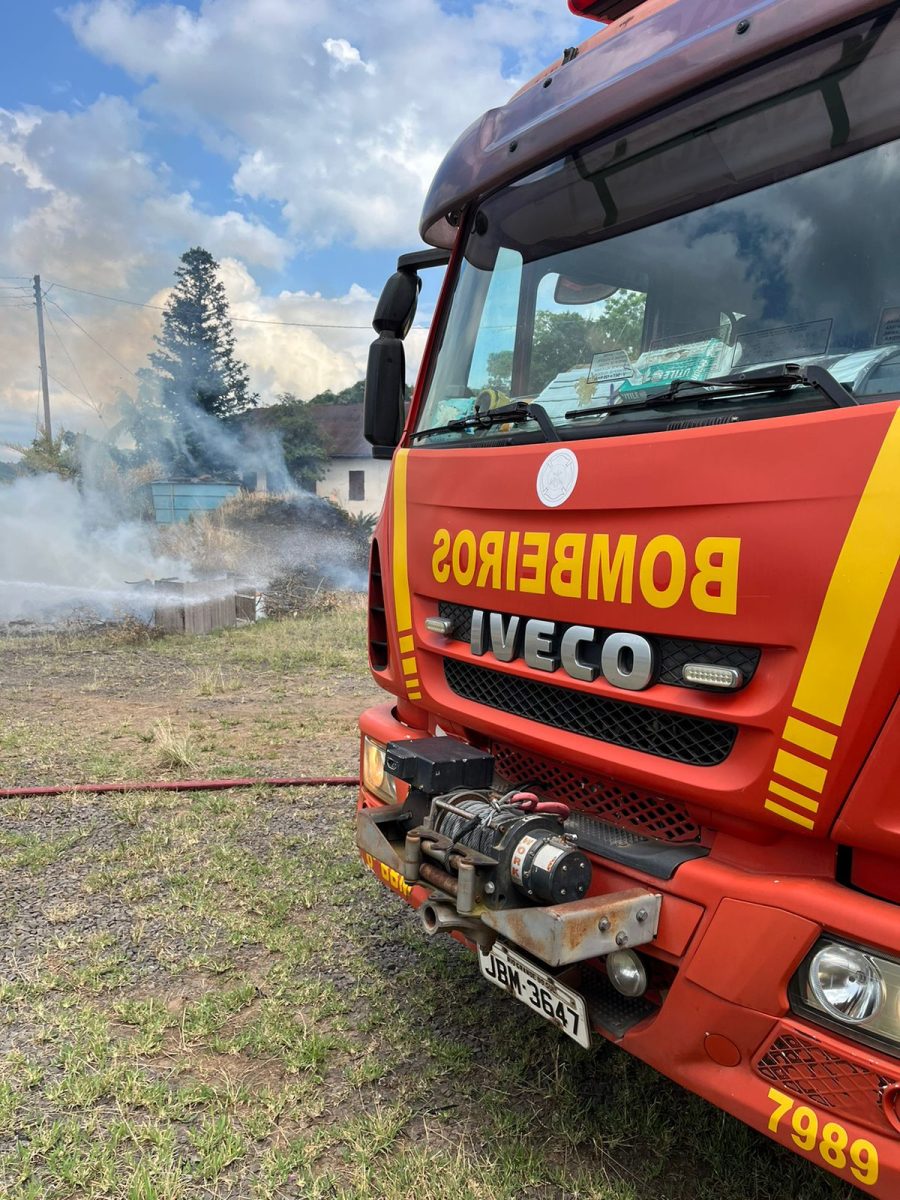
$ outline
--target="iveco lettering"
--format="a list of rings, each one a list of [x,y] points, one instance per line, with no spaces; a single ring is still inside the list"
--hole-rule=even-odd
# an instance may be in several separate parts
[[[389,493],[371,544],[368,639],[371,671],[389,699],[362,714],[357,848],[373,876],[419,913],[423,936],[452,935],[472,950],[472,972],[547,1023],[546,1036],[590,1049],[608,1040],[842,1181],[879,1200],[900,1198],[900,573],[900,204],[900,5],[869,0],[568,0],[585,21],[585,40],[462,134],[436,172],[418,231],[430,248],[402,256],[377,305],[366,382],[366,435],[376,455],[392,460]],[[446,273],[417,380],[407,389],[403,340],[412,323],[423,272]],[[448,991],[440,1029],[452,1023],[459,999]]]

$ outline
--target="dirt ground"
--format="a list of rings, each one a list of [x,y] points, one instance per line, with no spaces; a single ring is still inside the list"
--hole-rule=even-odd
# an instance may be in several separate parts
[[[179,1200],[190,1197],[282,1197],[405,1200],[848,1200],[856,1194],[607,1045],[588,1053],[482,982],[470,955],[448,939],[427,940],[414,916],[364,872],[352,845],[353,789],[250,789],[220,792],[154,793],[0,800],[0,1195],[17,1200],[120,1197],[124,1200]],[[101,635],[0,639],[0,777],[5,785],[232,775],[356,774],[357,713],[382,698],[364,668],[364,613],[359,604],[345,603],[302,617],[199,638],[149,639],[135,627]]]

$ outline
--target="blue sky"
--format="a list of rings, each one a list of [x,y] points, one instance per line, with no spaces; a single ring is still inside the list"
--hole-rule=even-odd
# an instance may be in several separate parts
[[[219,258],[234,313],[249,319],[236,327],[240,350],[265,401],[286,389],[302,396],[351,383],[363,373],[373,301],[399,253],[420,245],[416,228],[424,192],[447,146],[478,113],[503,101],[561,47],[588,37],[597,27],[569,15],[564,0],[395,0],[383,7],[366,0],[81,0],[8,0],[0,57],[0,275],[28,277],[38,270],[52,292],[51,374],[60,381],[54,401],[68,427],[96,423],[96,407],[113,415],[116,392],[131,387],[158,327],[159,313],[66,292],[64,285],[156,305],[163,303],[178,256],[189,244],[204,244]],[[0,353],[9,367],[0,386],[0,441],[33,427],[35,381],[32,312],[6,304],[0,324]],[[414,363],[423,339],[413,334],[408,350]],[[251,323],[301,321],[304,328]],[[426,321],[434,284],[423,295]],[[91,343],[70,318],[96,338]]]

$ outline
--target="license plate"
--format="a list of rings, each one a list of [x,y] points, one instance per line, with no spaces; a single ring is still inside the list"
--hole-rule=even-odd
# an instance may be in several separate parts
[[[555,1024],[566,1034],[587,1049],[592,1044],[585,1001],[579,994],[570,989],[501,942],[497,940],[487,953],[479,948],[479,962],[481,973],[492,983],[514,996],[539,1015]]]

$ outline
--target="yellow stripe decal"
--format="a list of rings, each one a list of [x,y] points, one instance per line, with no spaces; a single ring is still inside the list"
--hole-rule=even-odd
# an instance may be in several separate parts
[[[814,828],[814,821],[804,816],[767,799],[764,806],[768,810],[798,825],[811,830]]]
[[[793,707],[800,716],[788,716],[780,741],[823,759],[833,758],[838,735],[821,729],[800,717],[811,716],[840,730],[873,629],[892,578],[900,550],[900,408],[894,414],[862,492],[832,574],[795,693]],[[823,793],[829,771],[786,749],[778,749],[773,772],[812,791]],[[768,790],[796,807],[791,809],[768,798],[763,806],[769,811],[804,828],[814,829],[814,821],[796,811],[797,807],[817,814],[819,802],[772,779]]]
[[[865,486],[832,575],[794,699],[794,707],[839,727],[842,723],[873,627],[900,555],[900,410],[896,411]]]
[[[827,774],[826,770],[784,750],[778,750],[773,770],[776,774],[780,775],[813,791],[822,792]]]
[[[402,668],[404,676],[415,676],[417,672],[417,665],[415,657],[402,659]]]
[[[401,654],[408,654],[413,652],[415,648],[414,641],[412,635],[406,635],[399,638],[399,646]]]
[[[421,699],[422,697],[420,692],[409,692],[408,695],[410,700],[417,701]]]
[[[769,791],[782,798],[800,807],[815,813],[819,811],[819,802],[773,780],[769,784]]]
[[[830,759],[833,754],[837,739],[835,735],[819,729],[805,721],[792,717],[788,717],[784,729],[782,740],[803,748],[821,757]]]
[[[394,601],[398,631],[402,635],[411,630],[412,624],[408,571],[407,520],[407,482],[408,450],[398,449],[395,453],[393,462],[392,557],[392,570]]]

